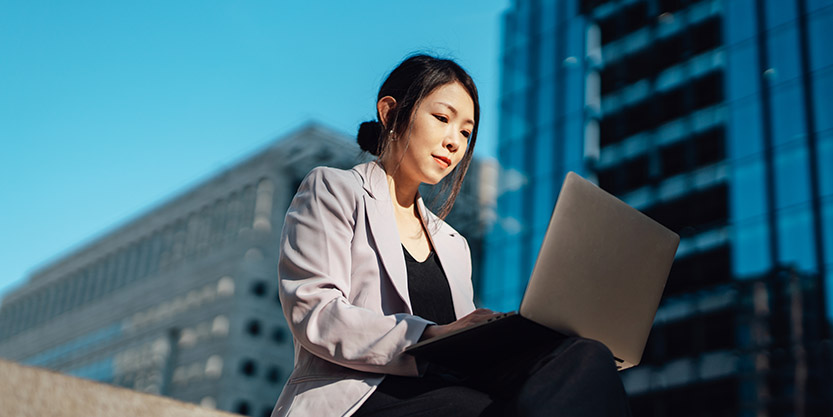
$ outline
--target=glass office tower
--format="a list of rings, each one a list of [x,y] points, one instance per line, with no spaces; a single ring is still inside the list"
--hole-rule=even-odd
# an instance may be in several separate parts
[[[488,307],[509,311],[518,305],[565,172],[574,169],[680,234],[682,240],[641,366],[622,374],[636,415],[826,415],[830,413],[830,320],[833,315],[833,65],[833,0],[687,0],[553,1],[515,1],[505,15],[499,161],[503,169],[496,224],[487,241],[483,299]]]
[[[484,304],[499,310],[516,310],[547,225],[564,173],[569,170],[584,173],[584,136],[585,24],[575,1],[528,2],[519,0],[505,16],[504,27],[500,108],[501,114],[498,150],[502,172],[498,179],[498,219],[487,240],[485,249],[483,282],[479,296]]]

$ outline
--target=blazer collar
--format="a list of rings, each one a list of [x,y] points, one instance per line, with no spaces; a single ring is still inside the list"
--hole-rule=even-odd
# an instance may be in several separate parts
[[[390,200],[390,192],[388,186],[386,172],[380,162],[374,160],[370,162],[358,165],[353,168],[362,178],[362,185],[366,192],[374,199]]]
[[[386,172],[379,162],[374,161],[353,167],[362,179],[362,186],[366,190],[365,205],[371,234],[376,244],[381,261],[397,292],[407,307],[409,313],[413,313],[408,290],[407,271],[393,208]],[[416,203],[423,223],[448,280],[458,319],[468,312],[465,307],[470,301],[465,300],[468,276],[464,276],[465,272],[460,262],[455,259],[461,256],[470,256],[462,250],[462,245],[454,241],[455,233],[449,231],[439,219],[425,207],[422,197],[418,195]]]

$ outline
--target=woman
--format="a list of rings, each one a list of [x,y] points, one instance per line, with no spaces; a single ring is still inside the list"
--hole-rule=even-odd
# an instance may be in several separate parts
[[[425,207],[417,189],[421,183],[435,184],[452,174],[449,197],[440,212],[443,217],[451,208],[471,159],[479,121],[479,105],[476,87],[468,74],[454,62],[419,54],[403,61],[384,82],[377,97],[377,121],[362,124],[358,137],[361,148],[378,156],[377,160],[346,171],[316,167],[303,181],[287,213],[282,236],[279,269],[281,302],[295,342],[295,367],[274,409],[273,416],[423,415],[532,415],[557,409],[589,415],[627,413],[627,402],[609,352],[600,343],[572,338],[527,361],[507,365],[486,383],[468,380],[439,372],[401,352],[421,339],[436,336],[493,318],[496,313],[474,307],[469,246],[463,237]],[[598,394],[589,394],[584,391],[601,387]],[[599,407],[598,398],[609,404]]]

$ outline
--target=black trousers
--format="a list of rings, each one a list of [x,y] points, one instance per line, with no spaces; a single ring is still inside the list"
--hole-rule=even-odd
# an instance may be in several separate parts
[[[603,344],[589,339],[569,337],[554,345],[533,348],[516,358],[496,362],[480,375],[463,377],[431,370],[422,377],[388,376],[356,413],[358,417],[381,416],[452,416],[456,417],[481,416],[631,416],[628,401],[612,355]]]

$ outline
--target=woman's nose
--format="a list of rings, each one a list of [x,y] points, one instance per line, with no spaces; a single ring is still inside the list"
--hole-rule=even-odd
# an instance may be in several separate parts
[[[449,151],[454,152],[459,148],[459,139],[455,137],[454,132],[450,132],[450,133],[446,135],[445,146]]]

